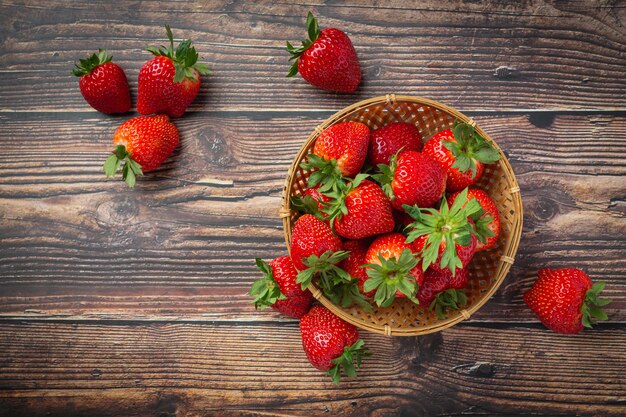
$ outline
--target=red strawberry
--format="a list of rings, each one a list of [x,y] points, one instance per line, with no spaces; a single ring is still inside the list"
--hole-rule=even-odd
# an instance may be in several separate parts
[[[312,188],[308,188],[304,190],[301,197],[291,197],[291,207],[298,212],[312,214],[322,220],[324,220],[327,214],[323,212],[327,203],[332,199],[319,191],[319,185]]]
[[[111,62],[112,57],[108,56],[106,51],[99,50],[98,54],[93,54],[88,58],[80,60],[80,64],[76,64],[73,70],[73,74],[79,77],[79,86],[82,94],[86,101],[95,109],[106,114],[129,112],[131,105],[129,87],[125,73],[119,66]]]
[[[401,151],[420,151],[422,148],[422,137],[420,132],[414,124],[401,122],[395,122],[373,131],[369,146],[368,159],[374,165],[382,164],[389,165],[391,157]]]
[[[405,204],[410,206],[417,205],[421,207],[430,207],[440,200],[446,188],[446,175],[437,163],[427,156],[421,153],[413,151],[403,151],[396,156],[392,156],[390,165],[377,165],[381,173],[372,177],[382,184],[383,189],[389,197],[394,208],[401,210]]]
[[[361,80],[361,72],[359,62],[353,46],[347,35],[339,29],[329,28],[320,31],[318,24],[311,11],[307,16],[307,27],[309,39],[302,41],[302,47],[296,48],[287,41],[287,50],[292,55],[289,60],[295,60],[287,76],[292,77],[299,72],[308,83],[326,90],[349,92],[355,91]]]
[[[333,233],[328,224],[309,214],[305,214],[297,220],[292,231],[291,242],[291,249],[290,254],[296,269],[300,271],[307,269],[303,261],[312,255],[319,256],[328,251],[333,252],[341,251],[343,247],[341,240]]]
[[[308,180],[308,184],[311,188],[321,184],[320,191],[325,192],[338,187],[343,177],[355,177],[360,171],[366,158],[370,134],[369,128],[364,124],[357,122],[343,122],[331,126],[325,129],[316,140],[312,154],[307,155],[307,160],[301,164],[302,168],[308,170],[314,169]]]
[[[475,188],[469,188],[467,196],[468,199],[476,199],[483,209],[476,213],[471,217],[475,223],[475,227],[478,240],[476,248],[476,252],[492,248],[497,242],[500,232],[500,220],[498,208],[494,202],[485,191]],[[460,192],[456,192],[449,197],[449,205],[453,204]]]
[[[327,210],[335,230],[340,236],[349,239],[361,239],[379,234],[391,232],[394,228],[394,222],[390,203],[381,188],[377,184],[365,179],[366,175],[360,174],[347,185],[344,191],[328,194],[334,199]]]
[[[420,287],[417,293],[417,298],[422,305],[429,306],[429,310],[435,310],[438,318],[443,319],[447,309],[457,310],[462,306],[467,305],[467,298],[464,292],[458,290],[466,287],[469,276],[467,268],[457,269],[454,275],[449,269],[439,270],[428,268],[425,272],[423,283]]]
[[[154,116],[143,116],[135,117],[123,123],[114,134],[113,142],[116,147],[111,156],[105,161],[104,170],[108,177],[115,175],[122,161],[126,162],[122,168],[123,178],[130,187],[134,187],[137,175],[142,175],[159,167],[163,162],[173,151],[179,143],[179,135],[176,126],[170,122],[169,117],[165,115],[156,115]]]
[[[455,125],[452,129],[442,131],[433,136],[424,146],[423,152],[435,160],[448,173],[447,190],[451,192],[461,190],[477,182],[480,178],[484,169],[484,164],[490,164],[500,159],[500,154],[492,145],[478,134],[471,125],[455,121]]]
[[[588,275],[579,269],[574,268],[556,269],[546,269],[539,270],[537,279],[533,285],[523,296],[525,302],[546,327],[557,333],[570,334],[579,333],[585,327],[591,328],[594,319],[607,320],[607,315],[600,307],[607,305],[612,301],[599,298],[599,295],[606,285],[602,282],[593,284]]]
[[[173,117],[181,117],[189,105],[195,98],[200,88],[200,75],[206,75],[211,73],[206,64],[197,63],[198,55],[190,39],[183,40],[174,51],[173,37],[170,27],[166,25],[167,35],[170,43],[169,47],[148,47],[147,50],[156,56],[144,64],[140,71],[138,81],[138,94],[137,111],[142,114],[165,113]]]
[[[413,255],[410,244],[405,242],[406,237],[398,232],[380,236],[373,241],[366,254],[365,261],[367,267],[366,272],[369,278],[364,284],[363,289],[366,293],[376,290],[374,299],[378,306],[386,307],[390,306],[396,297],[401,298],[406,297],[415,303],[419,303],[415,297],[416,293],[424,278],[421,266],[417,258]]]
[[[263,272],[264,278],[258,280],[253,284],[249,294],[254,297],[254,307],[264,309],[265,306],[269,306],[285,315],[296,318],[300,318],[309,311],[313,298],[309,291],[303,291],[296,281],[297,272],[289,255],[275,258],[269,265],[258,257],[256,260],[257,267]]]
[[[439,211],[431,208],[421,209],[419,207],[404,205],[405,210],[416,220],[408,228],[407,242],[413,242],[414,251],[422,255],[424,269],[430,267],[437,270],[443,270],[447,268],[454,274],[456,270],[467,266],[475,251],[477,241],[474,226],[470,217],[481,210],[480,204],[475,199],[467,200],[467,190],[465,190],[455,198],[455,203],[449,206],[444,198]],[[454,242],[454,245],[447,245]]]
[[[345,373],[349,377],[355,377],[356,373],[353,361],[356,360],[356,364],[359,368],[363,357],[370,355],[364,347],[364,343],[359,337],[357,328],[336,316],[325,307],[317,305],[311,308],[309,312],[300,319],[300,327],[302,338],[303,348],[311,364],[316,368],[327,372],[334,382],[339,384],[342,366]]]
[[[349,240],[344,242],[344,250],[349,251],[349,255],[341,264],[341,268],[345,270],[352,277],[358,280],[358,284],[359,290],[367,296],[371,296],[374,292],[365,293],[363,290],[363,285],[368,278],[367,274],[364,267],[366,263],[365,260],[367,251],[370,245],[368,240],[361,239],[363,240]]]

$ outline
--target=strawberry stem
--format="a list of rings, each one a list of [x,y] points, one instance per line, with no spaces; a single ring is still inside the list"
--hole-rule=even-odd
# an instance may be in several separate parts
[[[447,149],[451,151],[455,158],[452,168],[457,168],[462,174],[468,170],[472,170],[472,177],[475,178],[477,174],[477,169],[476,162],[480,162],[486,164],[494,163],[500,159],[500,153],[492,145],[492,144],[480,136],[472,125],[455,120],[452,130],[455,141],[443,141],[442,143]]]
[[[307,31],[309,38],[301,41],[302,45],[296,49],[290,42],[286,41],[287,50],[291,55],[289,61],[294,60],[286,77],[294,77],[298,72],[298,60],[302,53],[308,49],[319,37],[320,31],[318,23],[313,14],[309,11],[307,15]]]
[[[112,56],[109,56],[106,50],[99,49],[97,54],[95,53],[85,59],[80,59],[78,64],[75,64],[75,67],[72,71],[73,74],[79,77],[89,74],[94,69],[99,66],[112,60]]]
[[[366,293],[376,289],[374,300],[379,307],[387,307],[392,304],[395,299],[397,290],[399,291],[416,304],[420,303],[415,297],[418,287],[414,279],[410,279],[411,276],[410,271],[417,266],[418,261],[409,249],[404,249],[398,260],[394,257],[386,259],[379,254],[380,265],[374,263],[365,265],[367,274],[369,278],[364,284],[364,290]]]
[[[122,169],[122,178],[127,183],[130,188],[134,188],[136,181],[136,176],[143,176],[142,168],[140,164],[133,160],[130,153],[126,151],[125,145],[118,145],[106,160],[103,166],[103,169],[107,177],[113,177],[118,170],[122,161],[124,162]]]
[[[286,296],[281,292],[279,287],[273,276],[272,270],[269,264],[257,257],[255,260],[258,269],[263,273],[264,277],[254,282],[248,294],[254,297],[253,303],[256,309],[260,309],[262,310],[267,306],[271,306],[278,300],[286,299]]]
[[[440,292],[431,303],[428,310],[435,310],[438,319],[442,320],[445,319],[446,313],[448,309],[454,310],[458,310],[459,308],[467,305],[467,297],[465,293],[457,289],[447,289],[447,290]]]
[[[608,316],[600,307],[606,306],[612,302],[611,300],[599,298],[600,293],[604,290],[606,283],[602,282],[599,282],[592,285],[592,286],[587,292],[581,308],[582,318],[582,323],[584,327],[591,328],[596,320],[608,320]]]
[[[331,377],[332,381],[336,384],[339,384],[341,375],[341,371],[343,367],[344,374],[348,377],[356,377],[356,370],[354,364],[356,360],[356,368],[360,368],[363,357],[371,356],[371,352],[367,350],[362,339],[358,339],[354,344],[345,347],[342,355],[332,360],[333,366],[328,370],[327,375]]]
[[[197,82],[197,76],[196,72],[202,75],[206,75],[212,73],[207,64],[197,62],[199,56],[195,49],[190,39],[183,39],[175,50],[174,47],[173,35],[169,25],[165,25],[167,35],[169,42],[168,48],[162,45],[159,48],[150,46],[146,50],[157,56],[165,56],[169,58],[173,61],[176,72],[173,81],[176,83],[182,83],[186,78]]]

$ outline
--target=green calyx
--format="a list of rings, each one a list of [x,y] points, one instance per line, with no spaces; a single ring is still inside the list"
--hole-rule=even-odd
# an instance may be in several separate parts
[[[307,30],[309,38],[301,41],[302,45],[296,49],[290,42],[286,41],[287,50],[291,55],[289,61],[294,60],[286,77],[294,77],[298,72],[298,59],[304,51],[306,51],[318,38],[320,34],[320,30],[317,21],[310,10],[307,15]]]
[[[140,164],[133,160],[130,153],[126,151],[125,145],[118,145],[106,160],[103,167],[105,173],[107,177],[113,177],[118,170],[122,161],[124,162],[122,169],[122,177],[131,189],[135,186],[137,176],[143,176],[142,168]]]
[[[156,56],[165,56],[169,58],[173,61],[176,72],[173,81],[176,83],[180,83],[186,79],[197,81],[197,76],[194,70],[203,75],[211,74],[212,73],[207,64],[197,62],[199,56],[195,49],[190,39],[186,39],[179,43],[178,47],[174,49],[173,35],[169,25],[165,26],[170,45],[166,47],[162,45],[158,48],[154,47],[148,47],[147,50]]]
[[[487,238],[495,236],[495,233],[488,227],[494,219],[492,215],[484,211],[481,207],[477,212],[469,217],[474,221],[474,226],[475,234],[478,240],[482,243],[486,243]]]
[[[112,60],[112,56],[109,56],[106,50],[99,49],[97,54],[95,53],[85,59],[80,59],[78,64],[75,64],[75,68],[71,70],[73,74],[79,77],[89,74],[94,69],[99,66]]]
[[[311,286],[315,280],[320,290],[334,303],[346,307],[356,304],[364,308],[368,311],[371,311],[371,307],[367,301],[358,289],[357,280],[350,276],[350,274],[336,265],[349,256],[349,252],[345,251],[339,251],[335,252],[327,251],[320,256],[312,255],[302,261],[308,268],[299,272],[296,278],[296,282],[300,284],[302,289],[305,290]]]
[[[348,180],[350,179],[343,180],[340,185],[336,186],[331,190],[323,193],[331,200],[327,203],[327,207],[322,211],[327,215],[326,219],[330,221],[331,228],[333,228],[335,220],[340,220],[343,216],[348,214],[348,210],[345,201],[348,195],[361,184],[364,180],[368,178],[369,174],[360,173],[356,175],[354,179]]]
[[[491,143],[480,136],[470,124],[460,122],[456,119],[452,131],[456,142],[452,141],[443,141],[443,145],[454,154],[455,161],[452,167],[458,169],[461,173],[471,170],[473,178],[477,176],[477,171],[476,162],[487,164],[493,163],[499,160],[501,156],[497,149],[494,148]]]
[[[611,303],[611,300],[600,298],[599,295],[604,289],[607,283],[599,282],[592,285],[592,286],[587,292],[581,308],[582,318],[582,323],[584,327],[591,328],[596,320],[608,320],[608,315],[600,308]]]
[[[325,220],[325,214],[322,213],[318,205],[326,206],[327,203],[315,199],[309,195],[305,195],[304,197],[296,196],[292,196],[290,199],[290,204],[291,208],[301,213],[306,213],[314,215],[317,218],[321,220]]]
[[[439,249],[441,245],[446,244],[440,262],[440,268],[449,268],[454,275],[456,268],[462,268],[462,263],[456,252],[456,244],[467,247],[471,242],[471,235],[477,233],[468,218],[483,209],[476,199],[467,200],[467,188],[457,196],[452,206],[448,208],[448,204],[444,196],[439,210],[428,208],[421,209],[417,206],[403,205],[404,210],[416,220],[408,226],[409,231],[406,242],[410,243],[422,236],[427,236],[421,255],[423,260],[422,265],[424,272],[430,265],[435,263],[439,255]]]
[[[324,193],[336,190],[340,190],[345,187],[344,179],[335,159],[327,160],[314,154],[308,154],[306,161],[301,162],[300,167],[305,170],[313,170],[308,179],[307,182],[308,187],[312,188],[319,185],[319,192]]]
[[[253,303],[256,309],[263,310],[265,307],[273,305],[276,301],[286,299],[286,296],[281,292],[279,287],[273,276],[272,270],[269,264],[257,257],[255,261],[259,270],[263,273],[264,277],[254,282],[248,294],[253,297]]]
[[[390,200],[396,199],[392,187],[392,182],[394,178],[394,174],[397,166],[397,153],[390,158],[390,165],[380,164],[377,165],[378,173],[372,176],[373,179],[379,183],[382,189]]]
[[[356,361],[356,368],[360,368],[363,357],[371,356],[371,352],[367,350],[362,339],[358,339],[354,344],[345,347],[342,355],[332,360],[333,366],[327,371],[327,375],[331,377],[332,381],[336,384],[339,384],[342,370],[347,377],[355,377],[357,376],[354,364]]]
[[[366,293],[376,289],[374,300],[379,307],[387,307],[391,305],[395,299],[397,290],[399,291],[416,304],[420,303],[415,297],[418,289],[418,286],[414,279],[410,279],[411,276],[410,271],[417,266],[418,260],[409,249],[404,249],[398,259],[394,258],[386,259],[379,254],[380,265],[374,263],[365,265],[367,269],[368,280],[364,282],[364,290]]]
[[[428,309],[436,312],[437,318],[441,320],[445,319],[446,312],[449,310],[456,310],[467,305],[467,297],[465,293],[457,289],[447,289],[447,290],[440,292],[431,303]]]

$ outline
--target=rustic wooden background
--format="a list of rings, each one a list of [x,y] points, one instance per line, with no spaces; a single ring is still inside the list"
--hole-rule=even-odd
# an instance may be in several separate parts
[[[410,1],[293,4],[274,2],[101,2],[1,0],[0,41],[0,416],[215,416],[219,415],[484,416],[493,415],[626,416],[626,1]],[[519,255],[505,283],[489,303],[470,320],[438,334],[413,339],[363,335],[376,356],[366,361],[358,379],[335,386],[308,364],[300,344],[298,322],[270,312],[255,313],[245,292],[257,277],[253,257],[273,258],[285,252],[278,212],[282,182],[293,155],[312,129],[335,111],[358,100],[388,93],[402,93],[428,97],[455,107],[473,117],[505,149],[520,181],[526,215]],[[138,69],[149,57],[144,46],[164,42],[164,23],[170,23],[177,37],[191,37],[204,60],[214,69],[187,115],[176,121],[183,143],[161,169],[141,179],[135,191],[104,177],[101,166],[110,148],[113,131],[131,115],[111,117],[93,111],[81,97],[76,78],[69,73],[74,61],[100,48],[107,48],[127,73],[135,97]],[[520,298],[543,266],[578,266],[607,284],[610,321],[575,336],[559,336],[544,329]],[[312,88],[299,78],[288,80],[284,42],[304,37],[304,15],[313,9],[323,27],[336,26],[350,33],[362,63],[364,81],[356,94],[334,94]]]

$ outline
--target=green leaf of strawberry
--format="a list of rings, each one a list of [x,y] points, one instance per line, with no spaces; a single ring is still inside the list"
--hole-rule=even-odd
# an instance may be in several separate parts
[[[339,384],[341,375],[342,368],[346,376],[355,378],[356,374],[354,363],[356,360],[356,367],[360,368],[363,357],[371,356],[371,354],[365,347],[363,339],[359,339],[354,344],[345,347],[342,355],[332,360],[333,366],[328,370],[327,375],[331,377],[332,381],[336,384]]]
[[[452,130],[455,141],[444,141],[443,144],[447,149],[451,151],[455,158],[455,161],[452,167],[457,169],[462,173],[471,170],[474,178],[477,174],[477,168],[476,163],[479,162],[485,164],[493,163],[499,160],[501,156],[497,149],[494,148],[491,143],[480,136],[471,125],[456,120]]]
[[[136,181],[136,176],[142,176],[143,174],[141,165],[134,161],[126,150],[125,145],[118,145],[104,163],[103,169],[107,177],[113,177],[118,170],[121,162],[123,161],[124,165],[122,169],[123,180],[127,183],[130,188],[134,188]]]
[[[254,282],[250,290],[249,295],[253,296],[254,300],[253,301],[255,308],[263,310],[266,306],[270,306],[276,303],[276,301],[286,299],[285,295],[281,293],[278,283],[274,279],[272,270],[269,264],[259,258],[255,258],[256,264],[259,270],[263,273],[264,277]]]

